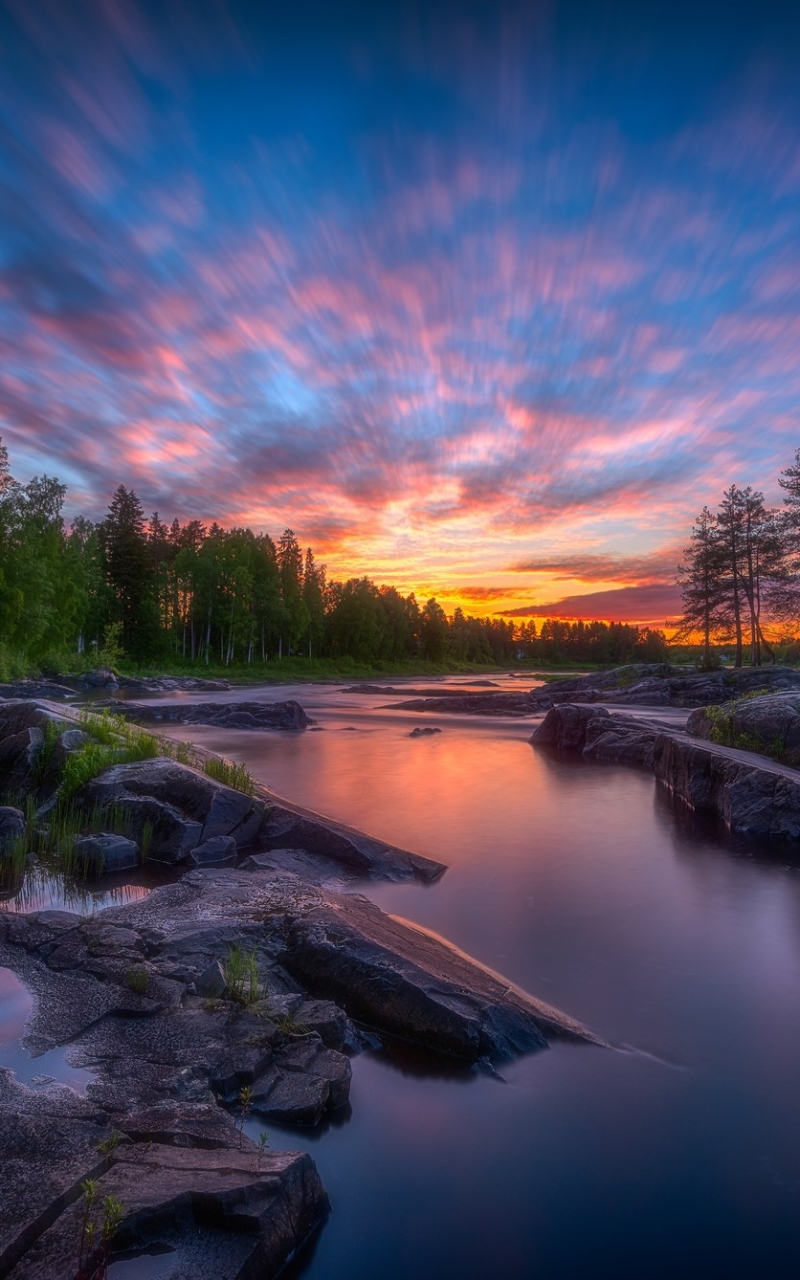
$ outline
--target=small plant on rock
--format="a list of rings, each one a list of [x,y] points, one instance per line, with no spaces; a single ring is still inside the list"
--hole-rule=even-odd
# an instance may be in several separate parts
[[[247,950],[238,944],[230,944],[226,958],[222,963],[226,986],[229,998],[246,1007],[256,1004],[262,998],[258,972],[258,957],[255,948]]]
[[[142,965],[129,969],[126,975],[126,984],[129,990],[134,993],[140,995],[145,995],[148,983],[148,972]]]
[[[237,1125],[239,1132],[239,1145],[241,1150],[243,1145],[244,1131],[244,1126],[252,1104],[252,1088],[248,1085],[242,1087],[239,1094],[240,1113]]]

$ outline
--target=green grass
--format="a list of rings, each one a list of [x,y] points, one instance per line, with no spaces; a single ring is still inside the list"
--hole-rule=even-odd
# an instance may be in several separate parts
[[[255,948],[247,949],[238,944],[231,944],[222,966],[229,998],[246,1007],[256,1004],[262,996],[258,973],[258,957]]]
[[[221,783],[249,796],[253,796],[255,788],[253,779],[245,765],[239,764],[216,757],[209,757],[203,761],[203,770],[208,776]]]
[[[707,706],[704,710],[706,716],[711,722],[710,741],[715,744],[737,749],[749,751],[763,755],[779,763],[786,763],[787,759],[786,749],[781,739],[777,737],[770,742],[764,741],[758,732],[750,733],[735,728],[735,711],[736,703],[730,702],[719,706]],[[758,694],[750,696],[763,696]]]

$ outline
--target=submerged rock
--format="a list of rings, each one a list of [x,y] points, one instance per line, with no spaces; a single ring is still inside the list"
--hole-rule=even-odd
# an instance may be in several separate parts
[[[136,842],[119,835],[104,833],[100,833],[75,839],[73,848],[76,861],[86,868],[88,874],[93,875],[108,874],[134,868],[140,864],[140,850]]]

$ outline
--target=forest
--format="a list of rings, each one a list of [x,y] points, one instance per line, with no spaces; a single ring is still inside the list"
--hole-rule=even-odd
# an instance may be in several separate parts
[[[7,453],[0,442],[0,679],[34,670],[56,672],[123,663],[129,667],[218,668],[264,671],[292,656],[382,667],[400,663],[497,665],[518,662],[617,664],[633,660],[658,661],[666,658],[666,640],[660,631],[614,622],[515,621],[467,616],[459,608],[449,617],[434,597],[422,603],[389,585],[378,585],[366,576],[330,581],[311,548],[304,549],[290,528],[276,540],[247,528],[226,529],[197,520],[166,523],[155,512],[148,518],[136,494],[121,484],[113,494],[105,518],[97,523],[79,516],[67,527],[63,515],[66,485],[46,475],[21,485],[11,477]]]

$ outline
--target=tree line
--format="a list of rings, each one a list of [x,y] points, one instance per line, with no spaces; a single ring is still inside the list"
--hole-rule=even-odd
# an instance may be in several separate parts
[[[449,617],[434,597],[421,604],[414,597],[364,577],[330,581],[310,548],[303,549],[290,528],[277,540],[246,528],[225,529],[196,520],[164,522],[156,511],[148,518],[135,491],[119,485],[101,522],[79,517],[67,528],[62,513],[67,488],[58,480],[42,476],[23,486],[10,476],[7,453],[0,442],[0,659],[61,670],[68,655],[82,654],[84,662],[126,659],[138,664],[175,661],[191,666],[253,666],[296,655],[379,663],[415,661],[503,664],[518,661],[620,662],[663,659],[666,652],[663,633],[625,624],[547,621],[540,623],[468,616],[459,608]]]
[[[775,652],[764,632],[765,621],[787,624],[800,616],[800,449],[792,464],[781,473],[778,483],[784,491],[782,508],[767,508],[762,492],[733,484],[723,494],[716,513],[706,506],[694,522],[690,541],[677,572],[684,610],[674,638],[679,641],[701,634],[704,667],[718,665],[717,645],[733,645],[735,667],[741,667],[746,658],[753,667],[775,661]]]

